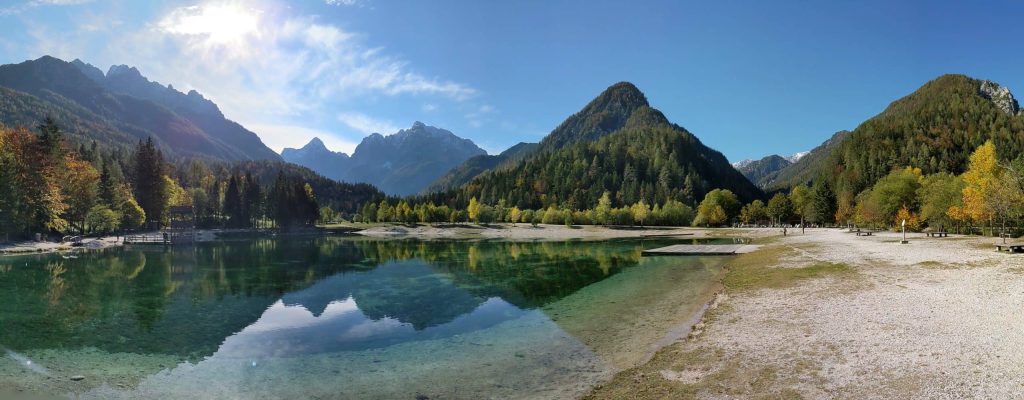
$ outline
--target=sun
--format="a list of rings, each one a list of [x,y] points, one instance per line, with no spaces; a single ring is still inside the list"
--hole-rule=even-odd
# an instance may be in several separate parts
[[[202,36],[206,38],[208,43],[222,45],[240,42],[246,37],[258,33],[260,12],[237,4],[225,3],[227,4],[213,4],[189,7],[177,10],[161,21],[160,28],[169,33]]]

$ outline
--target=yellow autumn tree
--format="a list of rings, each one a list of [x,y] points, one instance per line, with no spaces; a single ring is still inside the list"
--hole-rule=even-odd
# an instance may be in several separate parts
[[[993,214],[986,199],[991,197],[1000,177],[1001,173],[998,163],[995,146],[991,141],[987,141],[970,156],[968,169],[962,176],[965,186],[962,191],[963,201],[962,216],[968,217],[977,222],[991,221]]]
[[[902,226],[902,222],[906,220],[906,231],[917,232],[921,231],[922,226],[920,218],[917,213],[912,213],[905,205],[896,213],[894,224],[896,232],[900,230]]]

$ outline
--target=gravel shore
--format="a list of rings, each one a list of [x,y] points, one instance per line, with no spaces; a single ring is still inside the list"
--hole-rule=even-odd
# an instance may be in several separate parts
[[[777,255],[767,269],[827,266],[847,272],[814,276],[780,287],[764,287],[740,290],[726,289],[726,299],[707,315],[694,336],[663,349],[646,365],[620,373],[614,380],[589,395],[593,398],[659,398],[667,396],[689,398],[782,397],[835,398],[1016,398],[1024,386],[1024,254],[995,253],[996,238],[960,237],[932,239],[910,234],[910,244],[899,244],[900,235],[887,232],[864,238],[841,230],[820,230],[772,240],[762,251]]]

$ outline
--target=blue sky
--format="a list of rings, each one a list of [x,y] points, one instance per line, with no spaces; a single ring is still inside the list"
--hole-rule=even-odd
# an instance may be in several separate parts
[[[788,1],[712,2],[654,1],[400,1],[366,0],[252,1],[222,0],[195,1],[11,0],[0,2],[0,63],[13,63],[47,54],[70,60],[78,57],[105,70],[112,64],[133,64],[151,79],[183,89],[196,89],[219,104],[227,115],[258,133],[271,148],[297,147],[318,135],[333,149],[349,152],[370,132],[392,133],[418,120],[453,131],[493,153],[521,141],[536,141],[608,86],[621,80],[636,83],[656,108],[734,161],[774,153],[789,154],[816,146],[838,129],[852,129],[896,99],[943,73],[961,73],[992,80],[1024,93],[1024,2],[845,1],[825,2]]]

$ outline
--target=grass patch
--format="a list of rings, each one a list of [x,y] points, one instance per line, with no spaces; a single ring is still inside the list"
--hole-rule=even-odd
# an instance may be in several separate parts
[[[729,264],[729,271],[723,279],[723,285],[730,291],[752,290],[766,288],[785,288],[790,287],[802,280],[826,276],[854,276],[857,272],[848,265],[840,263],[820,262],[801,267],[784,267],[778,266],[780,259],[791,251],[785,248],[776,246],[762,249],[757,251],[739,256]]]

